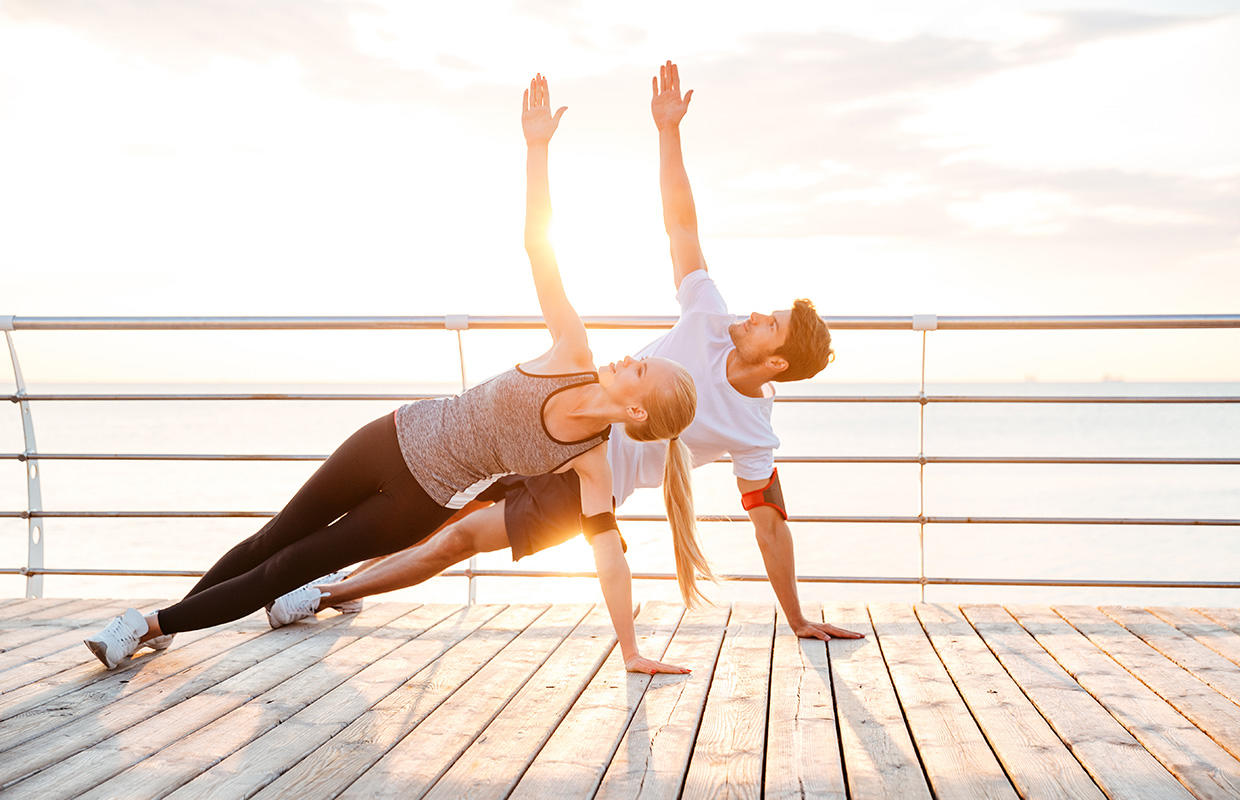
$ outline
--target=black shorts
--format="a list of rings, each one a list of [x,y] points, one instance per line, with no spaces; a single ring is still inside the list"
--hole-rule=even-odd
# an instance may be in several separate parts
[[[579,477],[572,469],[563,472],[530,477],[515,475],[503,477],[478,496],[478,500],[505,501],[505,525],[514,562],[524,557],[564,542],[580,534],[581,496]],[[621,536],[622,547],[627,551],[627,546]]]

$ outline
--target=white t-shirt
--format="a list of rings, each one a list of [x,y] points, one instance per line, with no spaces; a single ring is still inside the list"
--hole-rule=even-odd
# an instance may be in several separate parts
[[[727,355],[734,347],[727,329],[735,320],[706,270],[696,270],[683,278],[676,296],[681,306],[681,317],[670,331],[641,350],[638,357],[659,356],[681,363],[690,373],[696,385],[697,407],[694,420],[680,437],[692,453],[694,467],[713,462],[726,453],[733,458],[733,472],[737,477],[750,480],[767,480],[774,469],[774,450],[780,443],[771,426],[774,390],[768,383],[761,399],[742,395],[727,381]],[[639,443],[624,435],[623,425],[616,424],[609,439],[608,456],[612,468],[614,497],[621,504],[636,488],[657,487],[662,481],[667,445],[664,441]]]

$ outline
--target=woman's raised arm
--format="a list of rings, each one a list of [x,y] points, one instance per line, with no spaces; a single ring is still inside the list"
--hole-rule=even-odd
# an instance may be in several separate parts
[[[548,173],[548,144],[566,107],[562,107],[551,115],[547,80],[538,74],[531,82],[523,97],[522,126],[527,145],[527,189],[525,235],[525,246],[531,265],[538,298],[545,321],[556,345],[588,350],[585,327],[566,295],[548,234],[551,217],[551,208]]]

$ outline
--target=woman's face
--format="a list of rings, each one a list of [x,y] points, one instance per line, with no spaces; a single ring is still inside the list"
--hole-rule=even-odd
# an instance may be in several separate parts
[[[641,405],[643,400],[659,386],[669,385],[675,378],[675,365],[671,361],[658,357],[635,359],[630,356],[599,368],[599,383],[614,399],[626,405]]]

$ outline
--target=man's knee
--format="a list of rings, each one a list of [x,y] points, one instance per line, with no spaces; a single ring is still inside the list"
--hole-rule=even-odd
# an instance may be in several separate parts
[[[440,549],[444,554],[452,557],[453,562],[468,558],[480,552],[474,543],[478,533],[478,527],[472,520],[472,515],[453,523],[440,532],[435,538],[439,540]]]
[[[456,556],[458,560],[470,557],[478,553],[491,551],[507,546],[507,542],[502,505],[492,507],[475,512],[449,525],[437,537],[444,537],[444,546]]]

